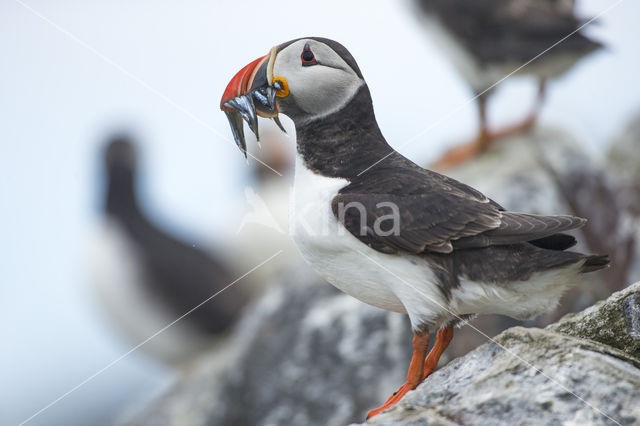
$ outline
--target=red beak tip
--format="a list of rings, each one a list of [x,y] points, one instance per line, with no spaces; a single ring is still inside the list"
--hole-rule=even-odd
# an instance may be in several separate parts
[[[270,55],[268,54],[255,60],[248,64],[235,74],[228,84],[223,94],[220,104],[220,108],[224,111],[230,111],[229,109],[225,109],[224,104],[228,101],[236,97],[246,94],[249,90],[257,69],[264,59]]]

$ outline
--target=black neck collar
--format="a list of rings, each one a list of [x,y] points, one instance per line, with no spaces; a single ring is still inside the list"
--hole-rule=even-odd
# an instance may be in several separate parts
[[[351,181],[356,176],[389,154],[395,151],[386,142],[376,122],[369,90],[366,84],[361,87],[348,104],[341,109],[329,115],[318,119],[306,121],[299,125],[296,123],[297,151],[302,157],[306,166],[315,172],[324,176],[345,178]]]

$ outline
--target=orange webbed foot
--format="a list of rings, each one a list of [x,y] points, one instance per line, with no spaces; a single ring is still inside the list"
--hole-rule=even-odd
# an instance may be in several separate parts
[[[440,357],[450,342],[453,337],[453,327],[444,327],[438,330],[435,343],[428,355],[426,352],[429,340],[429,334],[425,332],[421,334],[415,333],[413,342],[414,350],[406,381],[394,394],[390,396],[384,404],[377,408],[368,412],[367,419],[371,418],[396,405],[409,391],[414,389],[431,374],[435,370]]]
[[[395,392],[390,396],[384,404],[379,407],[368,412],[367,419],[369,419],[394,406],[405,396],[407,392],[416,388],[419,383],[414,385],[407,383],[405,383]]]
[[[407,392],[416,388],[422,381],[424,362],[426,357],[429,343],[429,332],[422,332],[420,333],[414,333],[413,344],[413,353],[407,376],[407,381],[392,395],[391,395],[383,405],[369,412],[366,419],[368,419],[390,408],[402,399]]]

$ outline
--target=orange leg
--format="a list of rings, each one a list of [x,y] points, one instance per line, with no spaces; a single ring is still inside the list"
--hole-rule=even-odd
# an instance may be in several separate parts
[[[479,155],[483,151],[479,148],[486,143],[481,143],[481,139],[480,138],[469,143],[452,148],[445,152],[443,156],[434,163],[433,163],[428,167],[437,171],[445,171],[466,162]],[[488,143],[488,139],[486,139],[487,143]]]
[[[445,327],[438,330],[435,344],[427,356],[424,364],[423,373],[423,380],[427,378],[436,368],[440,357],[447,347],[453,338],[454,331],[453,327]]]
[[[468,161],[486,151],[493,142],[500,139],[529,131],[536,123],[540,109],[544,100],[546,88],[546,81],[542,78],[539,82],[537,97],[532,110],[523,121],[496,131],[489,131],[486,108],[488,92],[481,95],[477,98],[480,127],[478,136],[470,142],[453,148],[447,151],[441,158],[430,166],[436,170],[445,170]]]
[[[429,332],[422,333],[414,333],[413,344],[413,353],[407,376],[407,381],[392,395],[391,395],[383,405],[371,411],[366,415],[368,419],[395,405],[407,392],[416,388],[423,381],[423,369],[429,343]]]
[[[441,158],[431,165],[431,168],[438,170],[445,170],[468,161],[487,149],[492,140],[492,136],[488,128],[487,111],[487,103],[489,92],[477,94],[478,117],[480,129],[477,137],[470,142],[449,149]]]
[[[492,132],[489,136],[491,140],[497,140],[502,138],[529,131],[534,126],[536,122],[545,97],[546,89],[546,80],[540,78],[539,82],[537,96],[533,107],[530,113],[526,116],[524,120],[519,123],[506,127],[498,131]]]

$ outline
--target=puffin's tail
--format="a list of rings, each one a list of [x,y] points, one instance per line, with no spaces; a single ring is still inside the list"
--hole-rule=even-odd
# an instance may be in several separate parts
[[[573,246],[577,243],[576,239],[572,236],[567,234],[558,233],[541,239],[530,241],[529,242],[537,247],[549,250],[559,251],[563,251]],[[583,273],[587,273],[599,270],[609,266],[610,261],[608,255],[583,255],[586,260],[582,266],[580,272]]]
[[[540,239],[530,241],[528,242],[538,247],[550,250],[563,251],[577,244],[577,240],[573,236],[566,234],[561,233],[557,233]]]
[[[591,255],[586,257],[586,262],[582,265],[581,272],[583,273],[587,273],[599,270],[609,266],[610,261],[608,255]]]

